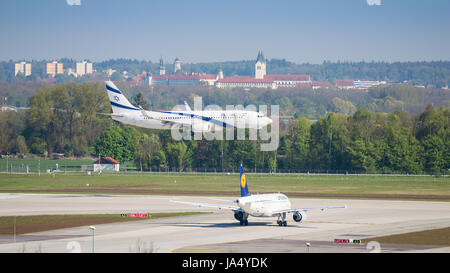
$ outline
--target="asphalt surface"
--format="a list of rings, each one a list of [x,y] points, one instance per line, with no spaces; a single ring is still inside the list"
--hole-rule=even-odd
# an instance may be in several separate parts
[[[166,218],[120,223],[97,225],[95,232],[95,252],[118,252],[122,253],[137,252],[201,252],[252,253],[292,252],[296,253],[319,252],[450,252],[450,247],[402,245],[381,245],[376,242],[369,244],[349,244],[335,243],[334,239],[360,239],[446,227],[450,226],[450,202],[418,201],[355,200],[333,199],[290,199],[293,207],[307,207],[347,205],[348,209],[337,209],[322,211],[309,211],[307,220],[301,223],[294,222],[290,214],[287,227],[279,227],[276,223],[276,218],[259,218],[249,217],[249,226],[242,226],[235,220],[231,211],[196,207],[169,202],[173,200],[219,204],[230,204],[236,198],[222,197],[154,196],[60,194],[15,194],[1,193],[0,198],[0,216],[60,214],[144,213],[192,211],[211,211],[211,214]],[[60,252],[92,252],[92,231],[88,226],[14,236],[12,235],[0,235],[0,252]],[[309,249],[305,243],[310,243]]]

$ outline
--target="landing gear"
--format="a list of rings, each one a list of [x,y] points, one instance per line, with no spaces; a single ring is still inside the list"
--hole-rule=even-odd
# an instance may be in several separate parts
[[[286,217],[286,213],[283,213],[278,216],[277,224],[280,226],[285,226],[286,228],[287,224]],[[281,221],[280,219],[281,217]]]
[[[240,220],[240,225],[243,226],[248,226],[248,220],[242,220],[241,222]]]

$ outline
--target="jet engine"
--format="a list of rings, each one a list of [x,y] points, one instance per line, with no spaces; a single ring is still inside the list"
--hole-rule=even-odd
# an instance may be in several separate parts
[[[296,211],[293,215],[293,217],[294,221],[298,222],[302,222],[301,221],[306,219],[307,216],[305,211]]]
[[[207,132],[211,131],[213,126],[209,123],[205,122],[194,122],[192,125],[192,132]]]
[[[235,219],[239,221],[243,221],[243,219],[244,215],[242,211],[236,211],[234,214]]]

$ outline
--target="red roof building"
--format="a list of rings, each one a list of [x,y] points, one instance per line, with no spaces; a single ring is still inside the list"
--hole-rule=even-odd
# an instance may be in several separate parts
[[[200,85],[205,82],[208,85],[214,85],[219,76],[215,74],[177,74],[167,75],[163,75],[151,75],[149,78],[149,84],[151,85],[155,84],[164,85],[176,85],[180,86],[185,85]]]
[[[120,171],[120,162],[119,162],[111,157],[102,157],[100,158],[94,162],[94,172],[98,172],[100,173],[105,171],[106,172],[116,172]]]
[[[341,89],[354,89],[355,87],[354,81],[352,80],[335,80],[335,84],[336,88]]]
[[[216,81],[216,86],[220,88],[233,88],[237,87],[246,88],[267,88],[276,89],[277,87],[275,82],[269,79],[263,78],[265,79],[258,79],[248,76],[233,76],[231,77],[227,77]]]
[[[94,164],[119,164],[121,163],[111,157],[101,157],[101,158],[95,161]]]
[[[333,87],[331,83],[329,82],[325,82],[315,81],[317,82],[312,82],[312,89],[327,88],[325,89],[331,88]]]

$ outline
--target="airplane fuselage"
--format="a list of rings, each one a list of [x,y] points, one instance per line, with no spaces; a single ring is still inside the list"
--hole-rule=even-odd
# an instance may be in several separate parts
[[[238,206],[245,212],[252,216],[259,217],[272,217],[278,214],[273,212],[291,209],[291,204],[287,196],[283,194],[277,193],[273,194],[268,194],[252,195],[238,198],[237,201]]]
[[[237,110],[233,111],[149,111],[141,110],[139,111],[128,111],[120,116],[113,116],[112,118],[117,121],[127,124],[152,129],[171,129],[175,124],[181,126],[189,126],[195,131],[210,131],[214,128],[244,128],[259,129],[270,124],[271,120],[257,112],[247,111],[241,111]]]

